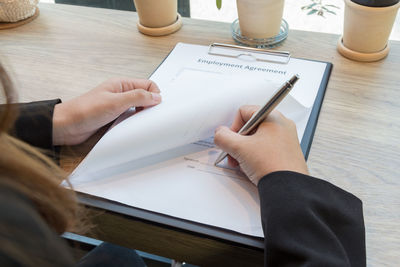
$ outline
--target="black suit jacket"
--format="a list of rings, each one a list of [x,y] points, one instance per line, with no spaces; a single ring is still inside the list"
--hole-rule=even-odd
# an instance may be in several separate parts
[[[353,195],[325,181],[305,175],[288,171],[281,171],[265,175],[260,181],[258,186],[263,230],[265,235],[265,266],[366,266],[365,241],[365,234],[361,201]],[[13,227],[12,221],[16,216],[20,222],[18,226],[25,232],[21,238],[15,240],[22,249],[28,251],[35,251],[35,257],[39,257],[48,262],[70,265],[72,261],[68,249],[56,235],[51,231],[40,217],[32,203],[23,196],[9,188],[0,188],[4,195],[10,195],[0,202],[0,209],[1,239],[11,239],[4,231],[9,227]],[[33,145],[55,151],[51,143],[52,137],[52,117],[54,106],[60,100],[52,100],[26,104],[21,104],[21,114],[15,125],[13,132],[14,135]],[[11,258],[7,257],[7,251],[0,250],[0,265],[6,264],[11,265],[17,263]],[[26,241],[34,235],[38,244]],[[35,250],[34,247],[45,247],[46,250]]]

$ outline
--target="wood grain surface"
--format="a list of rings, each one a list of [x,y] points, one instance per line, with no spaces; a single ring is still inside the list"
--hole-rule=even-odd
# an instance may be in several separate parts
[[[372,63],[360,63],[343,58],[335,49],[339,35],[299,31],[290,31],[288,38],[279,49],[291,51],[293,57],[305,58],[332,62],[334,66],[326,94],[308,161],[311,175],[327,180],[359,197],[363,201],[366,230],[367,261],[369,266],[392,266],[400,261],[400,58],[400,42],[390,41],[391,50],[387,59]],[[69,99],[79,95],[110,77],[123,76],[147,78],[178,41],[206,45],[212,42],[233,43],[230,33],[230,24],[183,18],[183,27],[172,35],[161,37],[151,37],[140,34],[136,29],[137,15],[131,12],[60,5],[40,4],[41,16],[22,27],[0,31],[0,60],[10,70],[19,91],[19,100],[26,101],[56,98]],[[201,265],[211,265],[229,262],[243,263],[243,257],[248,257],[248,262],[259,266],[262,262],[262,252],[239,248],[240,252],[231,244],[195,237],[191,238],[187,233],[179,238],[171,232],[160,234],[162,227],[158,227],[153,234],[161,236],[170,235],[170,242],[160,243],[136,229],[145,228],[145,223],[131,222],[122,216],[106,215],[103,220],[97,219],[107,240],[166,256]],[[88,142],[67,152],[73,157],[64,157],[63,164],[65,169],[72,170],[97,139],[93,138]],[[113,223],[110,219],[114,218],[120,232],[113,234]],[[171,248],[183,249],[180,242],[186,242],[183,250],[175,251]],[[129,233],[141,237],[130,240]]]

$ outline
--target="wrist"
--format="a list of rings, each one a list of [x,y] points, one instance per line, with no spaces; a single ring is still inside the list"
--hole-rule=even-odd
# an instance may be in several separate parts
[[[87,139],[93,132],[85,130],[83,126],[85,123],[84,114],[81,109],[69,101],[69,102],[62,103],[55,106],[53,114],[53,145],[76,145],[81,143]]]
[[[301,160],[296,161],[296,159],[289,163],[285,164],[281,166],[278,165],[273,167],[269,166],[258,173],[257,174],[255,179],[254,180],[256,181],[251,181],[256,184],[257,187],[261,179],[268,175],[272,173],[281,172],[290,172],[297,173],[305,175],[309,175],[309,173],[307,165],[303,159],[302,157]]]
[[[65,114],[64,108],[64,104],[60,102],[60,104],[55,105],[53,113],[53,139],[52,141],[54,146],[60,145],[64,145],[65,143],[65,131],[67,123],[67,117]]]

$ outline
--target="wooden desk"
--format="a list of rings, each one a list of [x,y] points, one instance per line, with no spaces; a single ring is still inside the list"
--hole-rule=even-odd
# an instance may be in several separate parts
[[[312,175],[325,179],[355,194],[363,200],[367,243],[367,259],[370,266],[391,265],[400,260],[400,108],[400,42],[392,42],[389,57],[377,63],[359,63],[342,58],[336,50],[337,35],[292,30],[281,49],[291,51],[293,56],[333,62],[334,66],[322,108],[308,162]],[[19,28],[0,31],[0,59],[10,69],[19,90],[21,102],[61,97],[64,101],[79,95],[106,79],[114,76],[147,77],[174,46],[178,42],[194,43],[207,45],[211,42],[233,43],[230,34],[229,24],[188,19],[184,19],[184,27],[175,34],[164,37],[149,37],[138,33],[135,24],[137,20],[136,13],[110,10],[58,5],[40,4],[41,15],[35,21]],[[263,264],[262,251],[232,243],[201,236],[195,236],[190,233],[148,224],[144,221],[130,219],[125,216],[105,212],[94,219],[98,226],[98,238],[164,256],[200,265],[238,265],[246,266]],[[85,153],[80,151],[74,162],[64,160],[64,168],[71,170]]]

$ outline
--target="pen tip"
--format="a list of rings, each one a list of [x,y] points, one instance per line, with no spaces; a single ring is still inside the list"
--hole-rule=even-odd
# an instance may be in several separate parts
[[[215,162],[214,161],[214,166],[216,166],[225,158],[220,156],[219,156]]]

